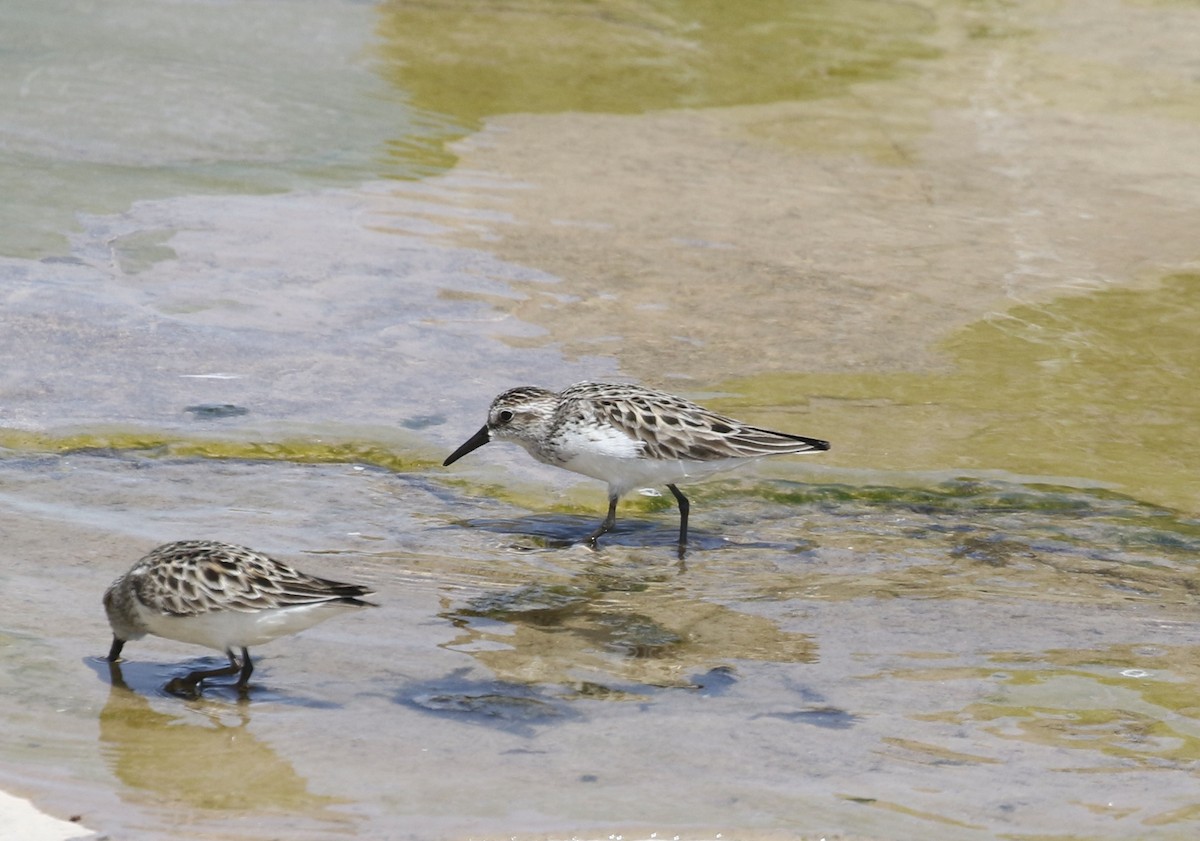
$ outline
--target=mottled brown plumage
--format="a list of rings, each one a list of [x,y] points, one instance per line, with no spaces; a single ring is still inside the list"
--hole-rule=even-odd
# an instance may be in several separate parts
[[[103,601],[114,636],[108,660],[117,660],[126,641],[139,639],[148,634],[214,648],[228,655],[230,668],[194,672],[183,681],[193,689],[203,678],[240,672],[239,687],[245,687],[253,668],[247,648],[304,629],[345,610],[372,605],[361,597],[372,595],[366,587],[311,576],[246,547],[213,541],[192,540],[165,544],[148,553],[106,590]],[[235,649],[241,649],[241,663],[235,655]]]
[[[687,540],[688,501],[675,484],[726,470],[752,459],[773,455],[806,453],[830,449],[827,441],[759,428],[713,412],[678,396],[634,385],[582,382],[557,393],[535,386],[522,386],[504,392],[492,402],[485,426],[444,461],[446,466],[491,440],[510,440],[523,446],[536,460],[606,481],[609,487],[609,513],[602,525],[586,539],[592,544],[614,525],[617,499],[634,487],[665,484],[679,502],[681,513],[679,545],[681,557]]]

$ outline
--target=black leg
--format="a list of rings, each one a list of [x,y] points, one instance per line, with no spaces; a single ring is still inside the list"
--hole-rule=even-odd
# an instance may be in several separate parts
[[[585,540],[593,549],[596,548],[597,539],[604,534],[610,531],[615,525],[616,510],[619,497],[612,494],[609,498],[609,505],[606,518],[596,530],[588,536]]]
[[[249,655],[247,648],[243,647],[241,650],[242,658],[241,673],[238,681],[236,685],[239,689],[246,690],[249,679],[254,669],[253,663]],[[232,653],[230,655],[232,661]]]
[[[121,654],[125,641],[114,636],[113,642],[106,660],[111,663],[117,661]]]
[[[684,556],[687,543],[688,524],[688,520],[690,509],[690,504],[688,500],[679,490],[674,484],[668,484],[667,486],[677,501],[680,512],[680,527],[678,547],[679,557],[682,560]]]
[[[244,668],[242,664],[238,662],[231,649],[225,653],[229,659],[229,666],[208,670],[200,670],[190,673],[180,681],[183,686],[194,689],[205,679],[213,677],[221,677],[235,674]]]

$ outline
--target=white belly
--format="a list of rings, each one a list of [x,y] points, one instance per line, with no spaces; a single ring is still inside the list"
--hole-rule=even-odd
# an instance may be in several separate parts
[[[301,631],[347,610],[355,609],[350,605],[331,603],[321,603],[249,612],[228,610],[212,611],[191,616],[175,616],[148,612],[139,606],[144,621],[150,633],[168,639],[209,647],[223,652],[232,649],[262,645],[276,638]]]
[[[735,468],[750,459],[723,459],[711,461],[662,460],[613,456],[596,452],[583,452],[560,465],[569,470],[607,482],[611,493],[621,495],[634,488],[663,486],[701,479],[713,474]]]

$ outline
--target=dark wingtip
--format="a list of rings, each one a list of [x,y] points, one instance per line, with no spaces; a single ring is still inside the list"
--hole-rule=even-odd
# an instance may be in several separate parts
[[[769,434],[785,438],[802,443],[808,446],[809,451],[824,451],[829,450],[831,445],[828,441],[786,433],[775,432],[763,430]]]
[[[375,592],[367,586],[319,578],[314,580],[323,586],[322,600],[332,604],[350,605],[358,607],[365,606],[376,607],[376,603],[369,601],[366,597],[374,596]]]
[[[341,602],[358,607],[379,607],[378,603],[369,600],[365,597],[371,597],[376,595],[374,591],[367,587],[362,585],[351,585],[347,587],[347,592],[342,593]]]

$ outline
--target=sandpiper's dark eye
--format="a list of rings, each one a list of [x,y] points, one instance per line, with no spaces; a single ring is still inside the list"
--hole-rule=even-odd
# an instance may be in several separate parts
[[[497,419],[499,423],[508,423],[513,419],[514,413],[509,410],[503,410],[497,414]]]

